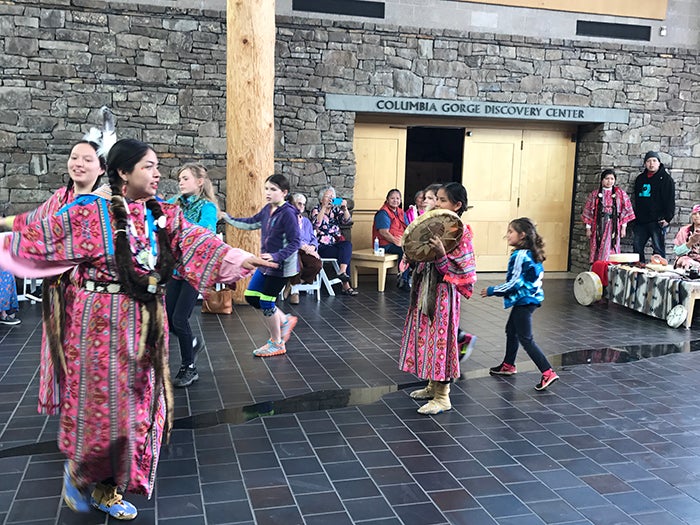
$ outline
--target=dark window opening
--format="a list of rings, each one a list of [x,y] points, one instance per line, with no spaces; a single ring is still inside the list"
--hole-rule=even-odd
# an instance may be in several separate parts
[[[345,15],[357,16],[383,19],[385,16],[385,2],[362,0],[293,0],[292,9],[296,11],[316,12],[321,13]]]
[[[610,38],[632,40],[647,41],[651,41],[651,26],[647,26],[627,24],[608,23],[602,22],[584,21],[578,20],[577,25],[576,34],[580,36],[586,36]]]
[[[418,127],[410,127],[407,132],[407,141],[406,168],[404,192],[404,209],[414,203],[414,197],[417,192],[434,183],[461,182],[464,144],[464,128]]]

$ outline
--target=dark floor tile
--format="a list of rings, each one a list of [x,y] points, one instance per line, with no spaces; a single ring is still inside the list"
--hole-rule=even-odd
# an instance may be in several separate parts
[[[21,483],[16,493],[16,499],[21,500],[50,497],[60,494],[63,484],[62,479],[54,478],[50,479],[26,480]]]
[[[322,472],[323,469],[318,461],[315,457],[304,457],[300,458],[282,459],[281,462],[283,470],[287,476],[306,474],[317,473]]]
[[[412,456],[400,458],[406,469],[413,474],[428,472],[437,472],[443,470],[442,464],[430,454],[425,456]]]
[[[226,524],[235,522],[252,521],[253,518],[248,501],[233,501],[235,502],[210,503],[205,505],[205,513],[208,524]]]
[[[11,507],[7,516],[7,520],[10,524],[11,522],[34,521],[55,518],[57,512],[60,504],[60,490],[54,497],[35,498],[31,500],[31,504],[27,504],[27,500],[15,500]]]
[[[269,469],[255,470],[246,471],[243,475],[243,480],[247,489],[282,485],[286,484],[286,477],[281,468],[273,468]]]
[[[527,482],[513,483],[508,483],[507,488],[521,500],[526,503],[541,501],[556,500],[560,497],[542,483],[539,481],[525,481]]]
[[[563,523],[576,521],[584,518],[577,510],[566,502],[561,500],[553,500],[555,501],[537,502],[528,503],[528,507],[540,517],[546,523]]]
[[[464,509],[478,508],[480,505],[470,493],[464,489],[458,489],[456,490],[451,490],[435,492],[430,493],[430,497],[438,508],[443,512],[454,511]]]
[[[415,483],[403,483],[405,484],[391,485],[386,485],[381,487],[381,491],[386,499],[392,506],[409,504],[413,503],[430,501],[430,499],[421,486]]]
[[[529,512],[528,508],[519,501],[515,496],[505,494],[507,495],[484,496],[476,498],[477,500],[491,516],[497,519],[501,517],[516,516],[530,513]]]
[[[471,509],[454,512],[446,512],[445,515],[451,525],[473,525],[477,524],[482,525],[498,525],[498,523],[487,514],[483,509],[479,508],[480,509]]]
[[[350,462],[328,463],[324,465],[325,470],[329,478],[333,481],[337,481],[363,478],[367,477],[368,472],[362,464],[358,461],[348,461]]]
[[[610,474],[600,474],[602,475],[586,476],[582,476],[581,479],[599,493],[603,495],[617,493],[633,491],[632,487],[615,476]]]
[[[207,483],[201,485],[201,491],[203,499],[205,503],[212,503],[229,501],[242,500],[247,499],[247,493],[242,481],[227,481],[223,482]]]
[[[595,525],[637,525],[637,520],[626,515],[616,507],[612,505],[607,506],[595,507],[579,509],[579,512],[582,514]]]
[[[242,476],[237,463],[224,463],[216,465],[207,465],[199,467],[199,472],[201,483],[241,480]],[[173,471],[176,469],[173,466]]]
[[[294,505],[294,499],[288,486],[280,486],[278,487],[270,487],[251,489],[247,492],[253,509],[258,509],[268,507],[281,507]]]
[[[319,492],[319,493],[299,495],[295,497],[300,510],[303,515],[312,514],[322,514],[343,511],[343,505],[335,492]]]
[[[375,497],[371,498],[364,498],[353,500],[348,500],[343,503],[351,517],[355,521],[363,521],[381,518],[395,517],[395,513],[383,497]]]
[[[354,523],[346,512],[338,512],[336,513],[331,513],[307,516],[304,517],[306,525],[327,525],[331,524],[336,525],[351,525]]]
[[[197,495],[183,495],[185,496],[165,497],[158,497],[158,516],[163,519],[184,517],[185,516],[196,516],[205,514],[201,496]]]
[[[349,499],[366,498],[380,495],[379,490],[373,481],[369,478],[368,478],[334,482],[333,484],[340,498],[344,500]]]
[[[636,491],[631,492],[605,495],[607,499],[627,514],[633,515],[640,514],[644,514],[662,511],[661,507]]]
[[[290,476],[288,479],[289,487],[295,495],[323,492],[334,490],[331,482],[323,472],[319,474],[310,474],[294,476]]]
[[[418,483],[426,492],[430,492],[442,490],[457,489],[461,487],[460,483],[449,473],[444,471],[442,472],[435,472],[414,474],[414,477]]]
[[[413,480],[409,473],[401,466],[395,467],[370,468],[367,470],[370,476],[375,482],[379,486],[413,482]]]
[[[164,477],[156,479],[156,485],[159,497],[177,496],[184,495],[200,495],[200,482],[198,476],[181,476],[179,477]]]
[[[388,451],[360,452],[356,455],[365,468],[381,467],[386,466],[395,466],[400,464],[400,463],[396,456],[392,452]]]
[[[509,490],[501,483],[496,479],[492,477],[472,477],[474,478],[461,479],[459,480],[461,484],[473,497],[478,498],[484,496],[504,495],[509,493]]]

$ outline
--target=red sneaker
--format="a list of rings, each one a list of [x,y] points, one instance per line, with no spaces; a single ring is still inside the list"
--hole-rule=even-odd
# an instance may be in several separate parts
[[[496,375],[509,376],[514,375],[517,371],[515,365],[511,365],[504,362],[496,367],[490,368],[489,371],[490,375]]]
[[[553,369],[549,369],[542,374],[540,381],[534,388],[538,391],[546,390],[545,389],[554,382],[560,378]]]

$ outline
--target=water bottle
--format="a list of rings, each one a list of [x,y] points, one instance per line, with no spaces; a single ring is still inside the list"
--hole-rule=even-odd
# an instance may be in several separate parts
[[[377,237],[375,237],[374,241],[373,250],[375,255],[377,255],[379,250],[379,241]]]

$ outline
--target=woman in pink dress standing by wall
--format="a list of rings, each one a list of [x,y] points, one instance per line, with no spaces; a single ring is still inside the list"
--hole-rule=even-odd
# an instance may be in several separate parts
[[[628,196],[622,189],[615,185],[616,179],[615,170],[607,169],[602,172],[600,185],[598,189],[590,193],[584,206],[582,216],[590,246],[590,264],[598,260],[607,261],[611,253],[620,253],[620,239],[626,236],[627,224],[635,218],[635,216],[631,202]]]

